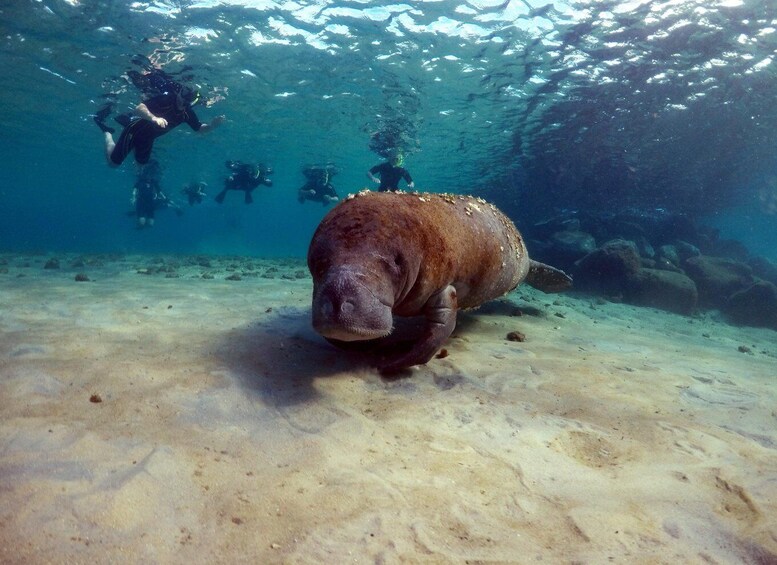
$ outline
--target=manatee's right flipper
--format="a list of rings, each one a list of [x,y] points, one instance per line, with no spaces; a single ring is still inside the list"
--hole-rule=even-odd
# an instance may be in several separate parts
[[[547,293],[552,293],[564,291],[571,288],[573,282],[571,277],[562,271],[546,264],[531,260],[529,271],[525,280],[528,284],[537,289]]]
[[[405,368],[426,363],[436,354],[454,330],[456,323],[456,316],[458,308],[456,289],[450,284],[431,296],[425,305],[424,312],[426,319],[426,325],[422,335],[409,352],[387,360],[377,366],[382,373],[393,373]]]

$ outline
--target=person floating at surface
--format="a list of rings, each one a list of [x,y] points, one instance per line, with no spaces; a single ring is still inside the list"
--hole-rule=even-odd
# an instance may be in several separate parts
[[[197,203],[201,203],[206,194],[204,190],[208,183],[203,182],[193,182],[185,186],[181,191],[182,194],[186,195],[189,205],[192,206]]]
[[[272,186],[272,180],[266,177],[272,173],[272,169],[262,164],[254,165],[246,164],[239,161],[226,161],[225,166],[232,171],[232,174],[224,180],[224,189],[216,195],[215,200],[219,203],[223,203],[226,193],[230,190],[244,191],[245,195],[244,199],[246,204],[252,203],[253,199],[251,194],[253,190],[261,184],[268,186]]]
[[[367,174],[370,179],[379,185],[378,191],[382,192],[387,191],[397,191],[399,181],[402,177],[406,181],[408,188],[414,188],[414,183],[408,171],[402,167],[404,160],[402,153],[396,153],[389,161],[382,163],[371,168]],[[380,178],[375,177],[376,173]]]
[[[120,166],[130,152],[134,150],[136,163],[143,165],[149,161],[155,139],[167,133],[179,125],[185,122],[195,131],[203,133],[218,127],[225,119],[224,115],[217,116],[208,123],[201,123],[192,108],[199,98],[199,92],[189,87],[171,80],[166,91],[139,104],[135,109],[135,115],[121,115],[115,119],[125,128],[115,143],[113,137],[114,129],[104,123],[112,108],[110,104],[100,109],[93,118],[104,134],[106,159],[112,167]]]
[[[298,201],[302,204],[306,200],[318,202],[325,206],[338,201],[339,197],[330,180],[336,173],[336,168],[329,166],[324,167],[314,166],[306,166],[302,171],[308,180],[298,191]]]

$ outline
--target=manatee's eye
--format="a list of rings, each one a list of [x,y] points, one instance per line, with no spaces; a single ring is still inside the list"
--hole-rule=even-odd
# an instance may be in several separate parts
[[[402,267],[404,263],[404,259],[402,255],[398,253],[397,253],[394,258],[394,262],[398,267]]]

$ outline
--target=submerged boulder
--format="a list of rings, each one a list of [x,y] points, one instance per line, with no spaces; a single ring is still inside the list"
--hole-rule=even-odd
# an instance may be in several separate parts
[[[697,257],[701,255],[700,250],[695,246],[687,242],[680,240],[676,240],[673,247],[674,247],[681,261],[684,261],[692,257]]]
[[[675,246],[667,244],[660,247],[658,253],[658,262],[673,270],[678,269],[680,264],[680,256]]]
[[[702,255],[697,257],[692,257],[683,263],[684,271],[695,283],[698,290],[700,305],[718,308],[723,308],[731,295],[751,285],[755,280],[752,274],[752,269],[746,264],[730,259]]]
[[[736,323],[749,326],[766,327],[777,330],[777,286],[770,282],[761,280],[742,290],[735,292],[729,299],[726,305],[725,310],[729,317]]]
[[[589,253],[576,263],[576,287],[601,290],[607,292],[621,292],[624,280],[628,277],[637,273],[641,266],[639,253],[635,242],[620,239],[609,241],[599,248]]]
[[[708,247],[705,251],[707,255],[738,260],[745,260],[749,255],[748,249],[740,242],[736,240],[722,240],[718,239],[710,243]]]
[[[568,268],[581,258],[596,249],[596,241],[590,234],[577,230],[564,230],[552,234],[548,239],[548,244],[545,250],[545,254],[551,257],[549,264],[559,264],[564,268]]]
[[[652,307],[685,315],[689,315],[696,310],[698,299],[696,284],[688,277],[681,273],[663,270],[643,268],[625,279],[623,289],[624,300],[635,305]]]
[[[751,258],[748,262],[748,265],[752,268],[753,274],[760,278],[777,285],[777,265],[764,257],[759,256]]]
[[[656,251],[648,239],[644,237],[640,237],[635,240],[635,244],[636,244],[641,257],[649,259],[654,259],[656,255]]]

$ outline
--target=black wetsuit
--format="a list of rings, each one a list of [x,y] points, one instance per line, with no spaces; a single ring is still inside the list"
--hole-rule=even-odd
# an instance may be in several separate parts
[[[202,184],[196,183],[188,186],[181,191],[187,196],[190,207],[196,203],[201,203],[205,194],[202,188]]]
[[[409,185],[413,181],[407,170],[401,167],[397,167],[388,162],[384,162],[371,168],[369,172],[374,175],[379,173],[380,177],[380,183],[378,191],[394,191],[398,190],[398,186],[399,180],[403,178]]]
[[[253,202],[251,192],[261,184],[272,186],[272,181],[265,176],[265,172],[262,167],[247,164],[237,161],[227,161],[226,166],[235,172],[224,180],[224,189],[214,198],[218,203],[222,203],[228,190],[236,190],[245,192],[245,203],[249,204]]]
[[[156,196],[160,189],[159,182],[155,179],[147,179],[141,178],[135,183],[136,193],[136,198],[135,207],[136,217],[141,218],[153,219],[156,206]]]
[[[300,190],[301,192],[306,193],[310,191],[314,191],[314,194],[300,194],[299,198],[300,204],[305,200],[320,202],[324,205],[330,203],[331,199],[326,197],[339,198],[332,184],[328,182],[324,184],[316,180],[309,180]]]
[[[110,157],[112,162],[117,165],[121,164],[133,149],[135,152],[135,159],[140,165],[148,162],[155,139],[167,133],[179,125],[185,122],[195,131],[199,130],[202,125],[192,108],[187,104],[181,110],[177,106],[177,96],[174,92],[156,96],[144,102],[149,111],[155,116],[167,119],[167,127],[163,128],[148,120],[137,117],[133,117],[123,130]]]

